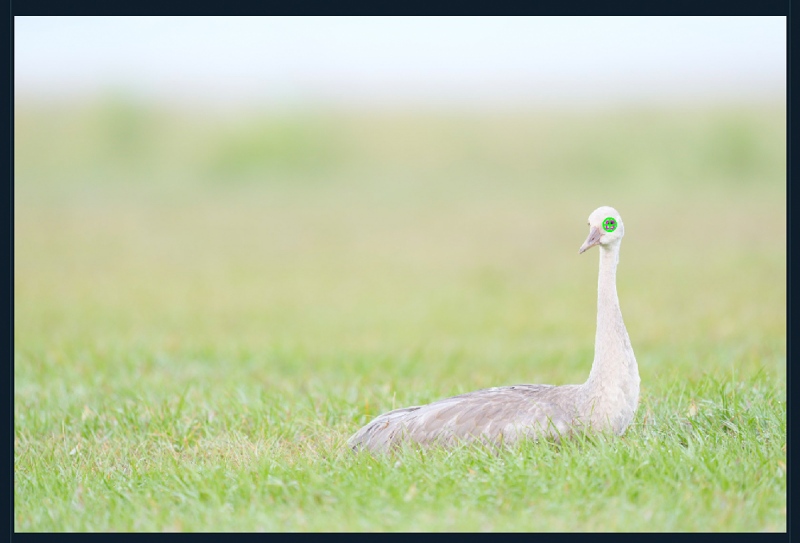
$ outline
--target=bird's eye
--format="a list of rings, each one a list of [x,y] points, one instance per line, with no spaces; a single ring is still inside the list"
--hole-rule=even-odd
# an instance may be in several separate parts
[[[603,224],[603,229],[607,232],[612,232],[616,229],[617,225],[617,223],[615,219],[611,217],[608,217],[603,221],[602,226]]]

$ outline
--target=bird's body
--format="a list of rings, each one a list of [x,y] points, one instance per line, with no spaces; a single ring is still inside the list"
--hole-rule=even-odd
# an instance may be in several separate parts
[[[403,443],[415,443],[425,446],[451,446],[459,443],[477,441],[489,444],[513,444],[521,439],[562,438],[578,431],[623,433],[632,420],[638,403],[639,381],[638,367],[621,314],[616,289],[616,270],[621,239],[624,231],[620,216],[612,207],[600,207],[589,216],[590,234],[580,252],[594,245],[600,245],[600,269],[598,283],[597,328],[595,343],[595,356],[589,377],[585,383],[578,385],[517,385],[484,389],[437,401],[426,405],[399,409],[381,415],[359,430],[347,443],[355,450],[366,449],[373,452],[386,452]]]

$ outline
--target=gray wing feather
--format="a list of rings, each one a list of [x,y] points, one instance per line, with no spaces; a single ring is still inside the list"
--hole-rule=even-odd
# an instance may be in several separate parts
[[[513,443],[523,438],[534,439],[545,437],[558,438],[569,433],[576,424],[578,385],[559,386],[545,385],[517,385],[480,390],[441,400],[427,405],[398,409],[381,415],[358,431],[348,442],[354,450],[364,448],[377,452],[385,452],[404,442],[411,442],[423,445],[437,444],[446,446],[460,442],[481,441],[487,443]]]

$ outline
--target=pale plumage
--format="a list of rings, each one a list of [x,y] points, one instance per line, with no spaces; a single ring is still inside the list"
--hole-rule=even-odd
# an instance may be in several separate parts
[[[600,267],[598,283],[597,328],[595,340],[595,355],[589,378],[582,385],[515,385],[480,390],[445,399],[421,406],[398,409],[381,415],[359,430],[347,443],[355,450],[366,449],[373,452],[386,452],[403,443],[415,443],[425,446],[451,446],[459,443],[477,441],[489,444],[513,444],[521,439],[560,438],[579,431],[623,433],[632,420],[638,403],[639,381],[638,368],[620,310],[616,289],[616,270],[624,229],[620,215],[612,208],[605,206],[594,211],[589,217],[590,235],[580,249],[580,253],[595,245],[600,246]]]

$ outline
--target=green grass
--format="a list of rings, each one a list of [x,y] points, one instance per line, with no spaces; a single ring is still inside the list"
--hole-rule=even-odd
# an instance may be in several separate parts
[[[786,529],[786,279],[785,126],[782,110],[618,111],[579,115],[524,113],[506,116],[363,114],[254,115],[231,119],[172,111],[116,100],[100,106],[16,107],[14,400],[15,524],[16,531],[494,530],[501,531],[782,531]],[[582,383],[592,362],[598,253],[578,254],[588,214],[599,205],[614,205],[627,226],[617,280],[622,309],[640,367],[643,396],[634,423],[621,438],[523,445],[497,454],[480,448],[402,452],[389,458],[350,454],[344,441],[370,418],[387,410],[503,383]]]

